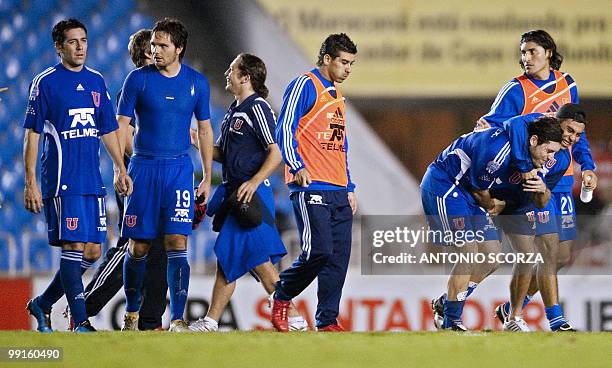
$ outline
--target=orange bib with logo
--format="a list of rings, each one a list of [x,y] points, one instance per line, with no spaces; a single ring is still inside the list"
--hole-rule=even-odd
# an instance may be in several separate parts
[[[317,77],[312,72],[305,73],[313,82],[316,92],[316,100],[314,105],[308,113],[300,119],[295,135],[298,146],[297,150],[303,161],[305,167],[308,171],[312,180],[328,183],[340,186],[347,186],[348,182],[346,163],[345,140],[345,106],[344,99],[339,89],[336,88],[336,97],[334,98]],[[295,180],[286,165],[285,170],[285,180],[287,184]]]

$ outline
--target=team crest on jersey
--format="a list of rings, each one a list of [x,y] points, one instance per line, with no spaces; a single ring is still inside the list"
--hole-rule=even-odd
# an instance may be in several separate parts
[[[78,226],[78,218],[66,218],[67,228],[72,231],[76,230]]]
[[[556,159],[553,158],[553,159],[547,161],[545,165],[545,166],[547,169],[551,169],[555,164],[556,163]]]
[[[137,221],[137,216],[135,215],[126,215],[125,218],[125,224],[129,227],[131,228],[135,226]]]
[[[233,124],[233,129],[236,130],[240,130],[240,129],[244,122],[242,119],[239,118],[235,120]]]
[[[509,183],[514,184],[518,184],[522,181],[522,177],[520,173],[521,172],[515,171],[509,178]]]
[[[454,218],[453,221],[454,226],[456,230],[463,230],[465,227],[465,221],[464,217],[459,217],[461,218]]]
[[[97,107],[101,106],[100,105],[100,93],[93,91],[91,93],[94,105]]]
[[[499,170],[499,169],[501,166],[501,164],[497,162],[493,161],[489,161],[486,166],[486,171],[490,174],[492,174]]]

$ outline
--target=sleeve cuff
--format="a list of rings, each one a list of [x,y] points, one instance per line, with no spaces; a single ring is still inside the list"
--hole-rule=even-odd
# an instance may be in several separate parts
[[[299,166],[295,169],[290,169],[290,173],[294,175],[298,172],[304,168],[304,167],[301,163],[300,166]]]

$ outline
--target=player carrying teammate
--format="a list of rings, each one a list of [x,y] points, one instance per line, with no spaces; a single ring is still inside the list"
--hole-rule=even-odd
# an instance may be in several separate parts
[[[499,237],[489,215],[499,214],[507,204],[503,201],[493,198],[490,191],[494,187],[509,183],[512,171],[510,167],[510,144],[508,136],[502,128],[477,131],[461,136],[439,155],[429,167],[421,183],[423,208],[426,215],[430,230],[444,234],[450,232],[456,236],[470,230],[479,235],[477,239],[461,239],[465,244],[454,241],[445,245],[460,244],[456,251],[468,255],[478,251],[487,253],[499,251]],[[432,303],[436,313],[443,316],[442,328],[463,331],[468,330],[462,325],[461,316],[465,301],[480,281],[495,269],[496,264],[490,264],[491,270],[480,270],[478,265],[467,262],[455,264],[448,282],[447,298],[440,298]],[[530,127],[529,153],[534,165],[539,168],[560,149],[561,132],[556,119],[546,118],[537,126]],[[525,184],[529,188],[541,188],[542,183],[540,177],[531,179]],[[534,201],[540,201],[541,194],[537,192]]]

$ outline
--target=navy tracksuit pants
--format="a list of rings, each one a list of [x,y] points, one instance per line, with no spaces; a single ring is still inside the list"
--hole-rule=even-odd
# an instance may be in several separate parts
[[[317,327],[324,327],[328,325],[337,323],[337,319],[342,291],[349,263],[352,239],[352,211],[348,201],[347,190],[325,190],[321,191],[293,192],[290,197],[296,217],[302,250],[299,256],[290,267],[280,274],[280,280],[276,286],[276,297],[281,300],[290,300],[300,294],[318,276],[318,302],[316,314],[316,321]]]

